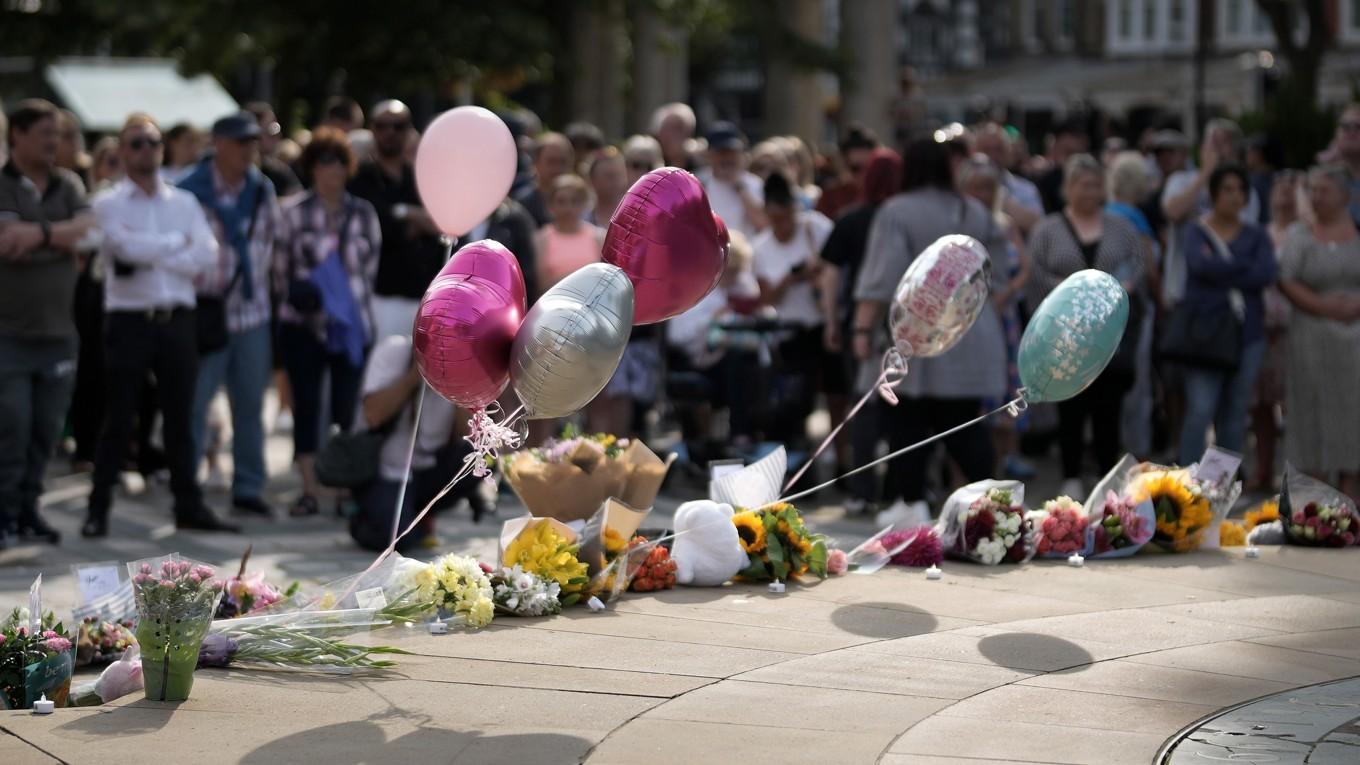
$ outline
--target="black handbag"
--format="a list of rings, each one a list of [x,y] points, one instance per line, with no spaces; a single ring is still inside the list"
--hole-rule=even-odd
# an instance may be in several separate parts
[[[1172,310],[1157,349],[1162,358],[1192,367],[1232,371],[1239,366],[1242,348],[1242,321],[1230,304],[1226,311],[1222,305],[1205,306],[1184,297]],[[1227,259],[1232,257],[1215,233],[1206,229],[1206,233],[1219,255]]]
[[[330,437],[314,457],[314,470],[318,480],[324,486],[340,489],[359,489],[369,484],[378,477],[382,447],[401,412],[376,429],[353,432],[343,432]]]
[[[230,293],[240,279],[241,273],[239,267],[221,295],[197,294],[195,312],[197,347],[199,354],[206,354],[220,351],[228,345],[229,339],[226,311],[226,295]]]

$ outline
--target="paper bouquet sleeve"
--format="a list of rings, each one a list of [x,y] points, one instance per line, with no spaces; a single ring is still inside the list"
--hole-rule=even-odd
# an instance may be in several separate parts
[[[1153,505],[1149,499],[1141,499],[1132,509],[1132,514],[1138,519],[1133,523],[1119,523],[1117,536],[1110,533],[1116,529],[1105,525],[1105,507],[1111,493],[1120,499],[1128,497],[1129,476],[1141,464],[1135,457],[1126,454],[1095,486],[1084,504],[1088,522],[1088,558],[1119,558],[1134,555],[1151,539],[1156,520]]]
[[[1279,500],[1280,525],[1285,541],[1291,544],[1310,546],[1345,547],[1358,544],[1355,503],[1343,493],[1287,464]],[[1309,516],[1317,510],[1309,507],[1332,507],[1333,518],[1324,523],[1318,518]]]
[[[1011,491],[1011,506],[1023,508],[1024,500],[1024,483],[1017,481],[984,480],[967,485],[956,490],[947,500],[935,528],[941,542],[945,554],[958,559],[993,565],[1000,562],[1015,563],[1029,560],[1034,554],[1034,538],[1020,511],[1020,526],[1004,537],[1014,537],[1012,544],[1004,546],[1000,560],[990,560],[980,553],[979,539],[1001,541],[1004,536],[987,533],[975,539],[968,524],[970,509],[974,502],[995,490]]]
[[[542,518],[530,515],[508,520],[503,524],[499,539],[497,558],[501,566],[508,566],[512,565],[505,557],[506,550],[513,541],[531,525],[541,520],[546,520],[561,537],[569,544],[577,542],[579,538],[577,533],[564,523],[554,518]]]
[[[515,452],[506,464],[505,475],[513,490],[533,516],[568,521],[586,520],[598,510],[606,499],[616,498],[633,507],[650,508],[654,502],[674,455],[663,461],[640,441],[635,440],[613,460],[584,444],[579,445],[562,463],[544,462],[529,451]]]

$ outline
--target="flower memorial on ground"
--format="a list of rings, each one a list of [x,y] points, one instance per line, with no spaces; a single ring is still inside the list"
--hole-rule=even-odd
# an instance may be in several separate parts
[[[96,664],[105,664],[119,659],[128,647],[138,644],[133,632],[135,625],[134,621],[113,622],[103,621],[93,617],[88,617],[82,621],[77,642],[76,666],[81,667]]]
[[[3,709],[28,709],[44,695],[61,707],[65,705],[69,690],[74,661],[72,641],[61,623],[49,611],[35,625],[27,610],[15,608],[0,625],[0,701]]]
[[[430,602],[442,618],[459,618],[470,628],[477,629],[490,624],[494,616],[495,610],[491,580],[474,558],[452,554],[448,554],[416,572],[412,582],[416,589],[415,598],[418,602]]]
[[[1072,553],[1085,552],[1087,543],[1087,519],[1084,508],[1074,500],[1064,495],[1045,503],[1042,510],[1035,514],[1039,524],[1036,549],[1038,555],[1050,557],[1057,556],[1066,556]]]
[[[579,545],[564,535],[546,519],[537,519],[526,525],[504,549],[501,562],[503,566],[519,566],[522,570],[556,583],[560,589],[560,599],[563,607],[569,607],[578,602],[585,587],[590,582],[587,564],[578,559]]]
[[[890,559],[893,564],[904,566],[922,568],[939,565],[944,559],[943,548],[938,534],[932,526],[920,526],[903,530],[894,530],[883,536],[880,541],[882,548],[889,551],[898,547],[902,548]]]
[[[492,577],[494,604],[500,612],[516,616],[535,617],[561,613],[562,607],[560,599],[561,587],[556,581],[546,579],[535,573],[524,570],[520,564],[503,569]]]
[[[649,592],[670,589],[676,585],[676,564],[670,557],[669,552],[665,547],[658,545],[651,548],[639,569],[633,577],[630,588],[636,592]]]
[[[1135,477],[1133,484],[1133,497],[1139,501],[1146,499],[1151,501],[1155,511],[1156,525],[1153,542],[1170,551],[1181,552],[1197,549],[1202,544],[1204,532],[1214,520],[1209,498],[1204,495],[1202,486],[1186,470],[1154,469]]]
[[[747,581],[790,580],[809,573],[824,579],[827,575],[828,552],[825,537],[811,532],[807,529],[797,508],[788,503],[779,503],[763,509],[739,512],[732,516],[743,550],[748,554],[748,566],[740,572],[739,577]]]
[[[984,481],[963,487],[950,496],[937,528],[945,551],[960,558],[988,565],[1023,562],[1031,556],[1033,542],[1022,505],[1023,485],[1013,482]]]
[[[1354,509],[1339,502],[1330,503],[1310,502],[1301,509],[1292,511],[1287,526],[1287,532],[1291,541],[1301,544],[1329,547],[1345,547],[1355,545],[1360,537],[1360,523]]]
[[[1140,502],[1129,496],[1122,497],[1112,491],[1107,491],[1099,515],[1093,519],[1093,538],[1092,555],[1098,556],[1126,550],[1135,551],[1151,539],[1154,532],[1154,526],[1150,519],[1139,514]]]

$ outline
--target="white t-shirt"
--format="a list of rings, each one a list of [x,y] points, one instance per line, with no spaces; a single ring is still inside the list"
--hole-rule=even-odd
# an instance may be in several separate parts
[[[793,237],[787,242],[778,241],[770,228],[760,234],[752,242],[755,275],[762,282],[771,286],[777,285],[798,266],[810,263],[822,249],[833,227],[833,223],[825,216],[815,211],[799,211]],[[780,302],[775,306],[779,319],[808,327],[820,326],[825,320],[818,305],[813,283],[804,281],[793,285],[785,292]]]
[[[705,189],[712,210],[720,216],[729,230],[739,231],[749,239],[758,234],[751,221],[747,218],[740,194],[730,183],[715,181],[711,169],[705,168],[699,171],[697,175]],[[763,203],[763,188],[761,180],[753,174],[744,171],[739,181],[754,198],[757,203]]]
[[[1186,223],[1198,218],[1211,210],[1210,196],[1206,185],[1201,191],[1195,207],[1184,222],[1169,224],[1167,235],[1167,250],[1163,263],[1163,296],[1169,302],[1175,304],[1184,294],[1187,275],[1184,260],[1180,253],[1181,240],[1184,235]],[[1196,169],[1187,169],[1174,172],[1167,180],[1160,200],[1163,207],[1169,199],[1182,193],[1194,183],[1200,172]],[[1262,203],[1253,187],[1248,186],[1248,201],[1239,216],[1243,224],[1257,224]]]
[[[434,467],[435,454],[449,442],[455,422],[456,407],[426,386],[420,421],[420,428],[412,463],[412,471]],[[395,334],[384,339],[376,345],[368,361],[361,386],[361,398],[391,385],[400,379],[410,369],[412,350],[411,337]],[[415,401],[414,397],[399,414],[393,428],[384,442],[380,454],[380,477],[386,480],[400,482],[405,476],[406,456],[410,444]]]

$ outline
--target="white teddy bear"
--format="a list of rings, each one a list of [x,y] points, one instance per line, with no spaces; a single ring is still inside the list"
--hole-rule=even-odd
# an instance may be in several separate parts
[[[734,511],[731,505],[702,500],[689,502],[679,506],[674,519],[675,532],[681,535],[674,540],[671,555],[677,566],[676,580],[680,585],[699,586],[719,586],[730,580],[748,565],[748,558],[741,545],[736,528],[731,522]]]

